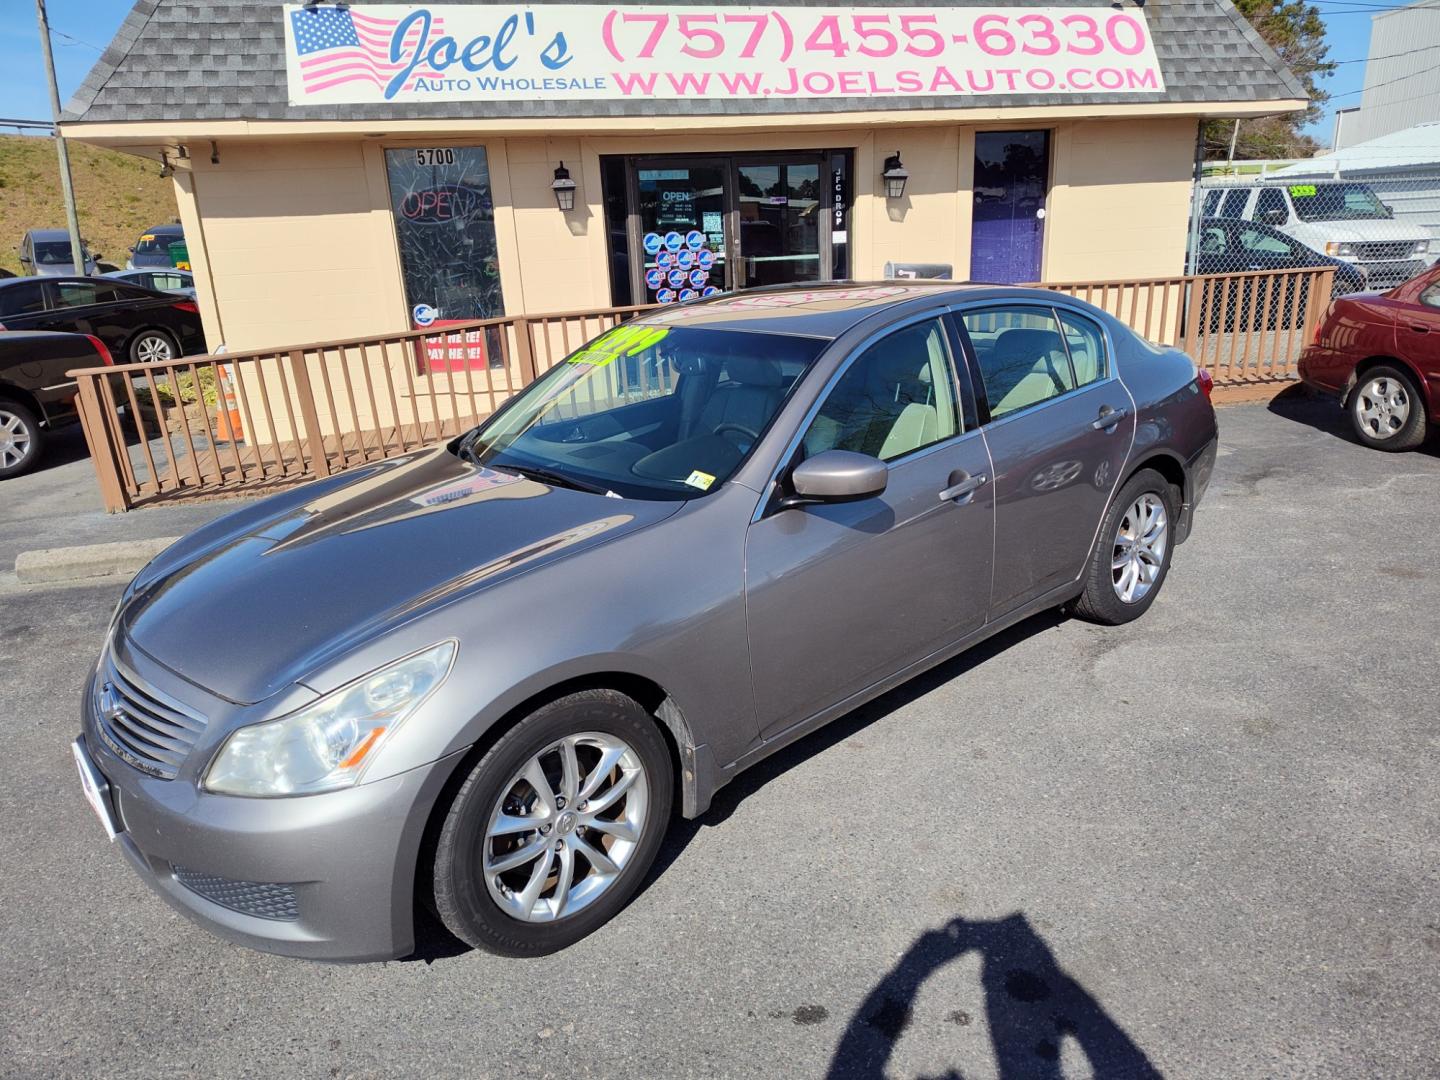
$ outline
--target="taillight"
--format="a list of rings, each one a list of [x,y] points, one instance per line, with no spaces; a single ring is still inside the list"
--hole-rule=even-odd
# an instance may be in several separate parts
[[[1197,367],[1196,382],[1207,401],[1211,400],[1214,383],[1211,373],[1205,367]]]
[[[112,355],[102,340],[92,335],[85,335],[100,357],[104,365],[109,366],[113,366],[114,361]]]
[[[0,322],[0,331],[6,331],[7,329],[2,322],[1,324]]]
[[[173,304],[174,309],[180,311],[193,314],[198,314],[198,305],[194,302],[188,301],[178,301]]]

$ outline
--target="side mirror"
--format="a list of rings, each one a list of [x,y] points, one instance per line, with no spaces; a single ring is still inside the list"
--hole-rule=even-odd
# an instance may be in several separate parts
[[[888,481],[888,471],[884,463],[875,457],[850,451],[828,450],[802,462],[790,473],[790,484],[793,494],[782,498],[778,505],[783,508],[814,504],[856,501],[877,496],[885,491]]]

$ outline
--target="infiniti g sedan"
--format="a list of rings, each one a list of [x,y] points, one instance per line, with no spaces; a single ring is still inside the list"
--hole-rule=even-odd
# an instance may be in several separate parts
[[[1053,292],[1007,287],[914,282],[757,290],[651,312],[606,332],[545,373],[480,426],[448,444],[358,468],[243,508],[176,542],[127,587],[83,699],[82,733],[72,746],[85,792],[106,830],[144,880],[181,912],[228,939],[269,951],[325,959],[389,959],[413,950],[415,903],[427,904],[464,943],[503,954],[529,956],[555,951],[598,929],[627,903],[650,868],[674,811],[693,819],[739,772],[825,723],[1029,615],[1058,606],[1105,625],[1136,619],[1155,602],[1210,479],[1218,437],[1207,377],[1184,354],[1148,343],[1099,309]]]

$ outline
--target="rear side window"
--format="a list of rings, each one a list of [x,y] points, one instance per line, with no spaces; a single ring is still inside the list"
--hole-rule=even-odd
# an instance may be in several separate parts
[[[1104,336],[1099,327],[1091,320],[1062,309],[1058,312],[1077,384],[1083,386],[1107,377],[1107,358]]]
[[[0,288],[0,318],[39,312],[45,310],[43,287],[40,282],[27,282]]]
[[[61,307],[74,307],[114,302],[122,298],[122,287],[113,284],[89,281],[55,282],[57,305]]]
[[[1222,192],[1218,190],[1211,190],[1206,194],[1203,205],[1203,215],[1207,217],[1214,217],[1222,197]]]
[[[989,308],[964,314],[962,320],[976,354],[993,420],[1059,396],[1075,388],[1076,384],[1060,324],[1051,308],[1017,306]]]
[[[1227,192],[1222,203],[1220,216],[1227,217],[1241,217],[1250,193],[1250,189],[1236,189]]]

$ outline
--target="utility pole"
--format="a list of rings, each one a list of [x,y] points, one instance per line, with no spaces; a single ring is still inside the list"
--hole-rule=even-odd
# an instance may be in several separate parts
[[[75,273],[83,275],[87,270],[80,233],[68,153],[66,142],[59,129],[62,112],[54,65],[49,24],[44,0],[35,0],[42,50],[48,82],[51,101],[62,191]]]
[[[1234,122],[1227,161],[1227,174],[1233,170],[1233,166],[1237,143],[1241,122],[1240,118],[1236,118]]]

